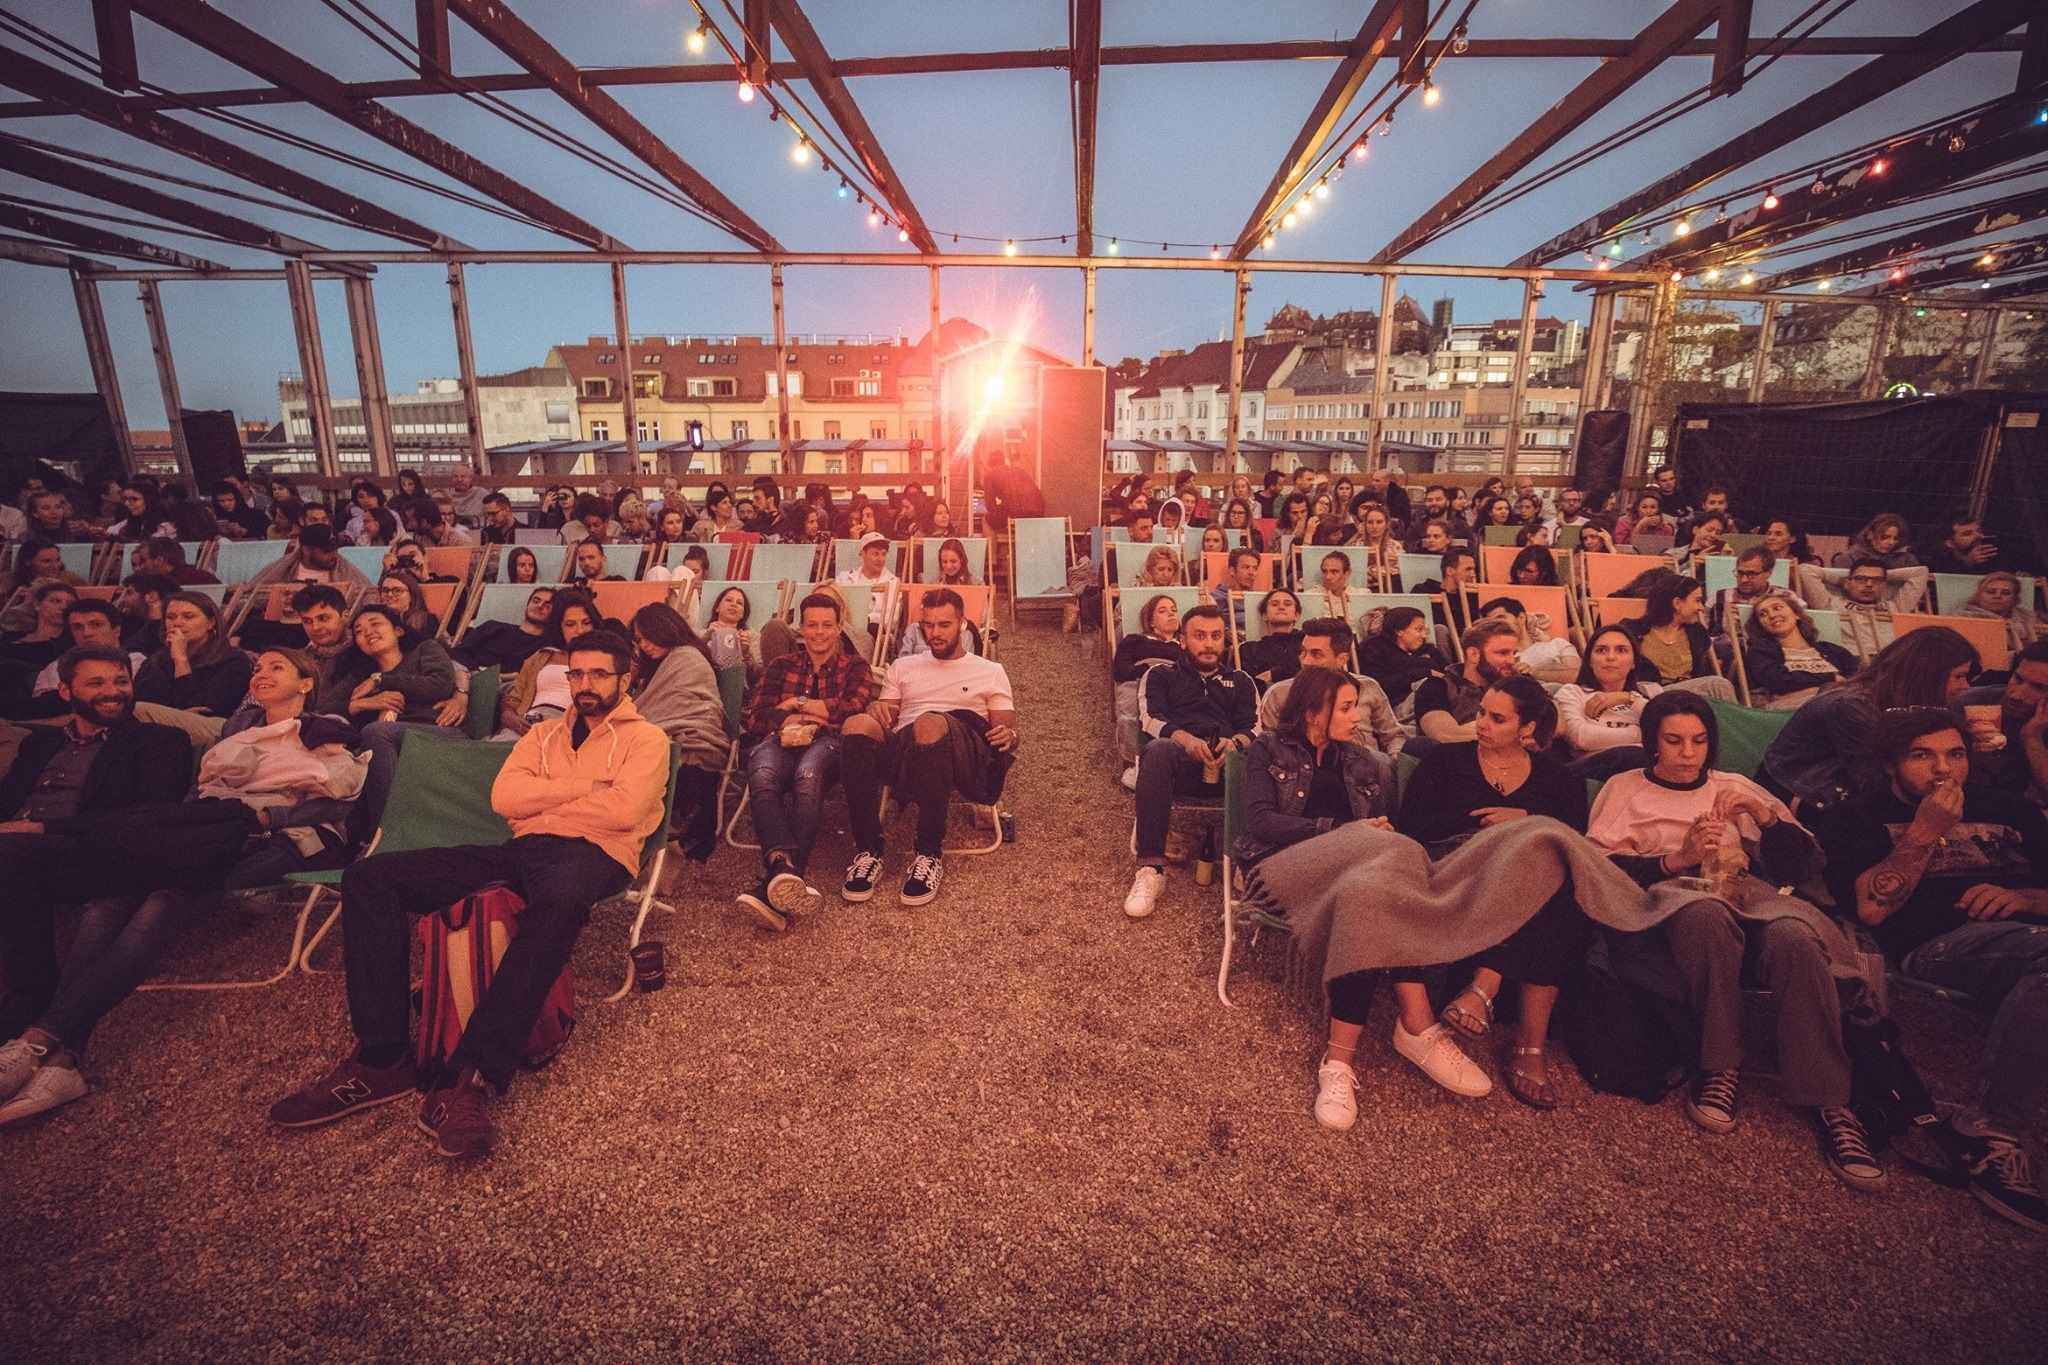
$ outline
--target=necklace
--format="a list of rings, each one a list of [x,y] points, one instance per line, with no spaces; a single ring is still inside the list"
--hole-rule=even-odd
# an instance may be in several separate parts
[[[1497,770],[1489,761],[1485,752],[1482,748],[1478,753],[1483,776],[1494,789],[1504,795],[1510,790],[1508,778],[1517,765],[1515,756],[1510,756]]]

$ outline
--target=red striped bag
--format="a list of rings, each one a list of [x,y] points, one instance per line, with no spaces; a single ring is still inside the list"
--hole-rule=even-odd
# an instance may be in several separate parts
[[[516,931],[518,913],[524,909],[524,899],[506,885],[487,886],[436,913],[421,917],[417,927],[426,963],[419,997],[420,1019],[416,1035],[416,1060],[423,1088],[429,1088],[441,1077],[460,1042],[477,1002],[482,999]],[[565,1046],[576,1022],[573,971],[566,965],[545,998],[527,1042],[525,1064],[532,1069],[547,1064]]]

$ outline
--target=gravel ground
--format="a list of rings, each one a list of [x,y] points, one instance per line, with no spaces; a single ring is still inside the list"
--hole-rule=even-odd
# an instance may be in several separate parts
[[[1308,1114],[1318,1024],[1279,987],[1280,949],[1263,943],[1235,976],[1236,1011],[1214,999],[1218,894],[1179,872],[1151,922],[1123,921],[1128,801],[1115,787],[1100,640],[1031,627],[1004,639],[1029,742],[1012,786],[1021,842],[989,858],[952,857],[942,900],[919,912],[895,907],[890,887],[866,908],[828,907],[784,937],[761,934],[727,900],[751,866],[730,849],[675,884],[680,914],[652,925],[668,946],[669,988],[607,1007],[593,1002],[617,962],[628,922],[614,911],[597,919],[580,949],[585,1017],[568,1052],[498,1106],[503,1148],[474,1169],[438,1159],[403,1103],[327,1130],[283,1137],[265,1128],[264,1107],[345,1045],[345,1009],[338,975],[248,994],[141,996],[106,1021],[89,1064],[97,1092],[38,1126],[0,1135],[1,1358],[616,1358],[636,1351],[754,1359],[1339,1356],[2037,1360],[2048,1321],[2048,1246],[1896,1167],[1882,1195],[1854,1194],[1824,1172],[1808,1127],[1753,1083],[1737,1135],[1693,1132],[1677,1109],[1594,1095],[1563,1065],[1564,1110],[1539,1116],[1505,1097],[1460,1103],[1429,1087],[1370,1031],[1357,1129],[1331,1136]],[[1943,1006],[1899,1002],[1914,1053],[1939,1093],[1962,1097],[1982,1025]],[[252,971],[284,948],[286,924],[237,912],[215,917],[177,955],[172,972]],[[847,846],[837,823],[817,859],[821,882],[835,879]]]

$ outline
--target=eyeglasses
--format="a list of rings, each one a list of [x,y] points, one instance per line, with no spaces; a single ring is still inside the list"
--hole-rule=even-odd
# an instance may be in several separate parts
[[[571,684],[581,683],[585,681],[599,683],[607,682],[619,676],[615,671],[603,669],[587,670],[567,670],[566,677]]]

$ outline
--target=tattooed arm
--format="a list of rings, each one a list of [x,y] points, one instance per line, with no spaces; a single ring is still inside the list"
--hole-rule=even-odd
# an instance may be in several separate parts
[[[1878,925],[1902,908],[1915,892],[1944,836],[1960,818],[1963,806],[1962,785],[1948,782],[1928,794],[1919,804],[1914,820],[1898,837],[1890,854],[1855,879],[1857,916],[1866,924]]]

